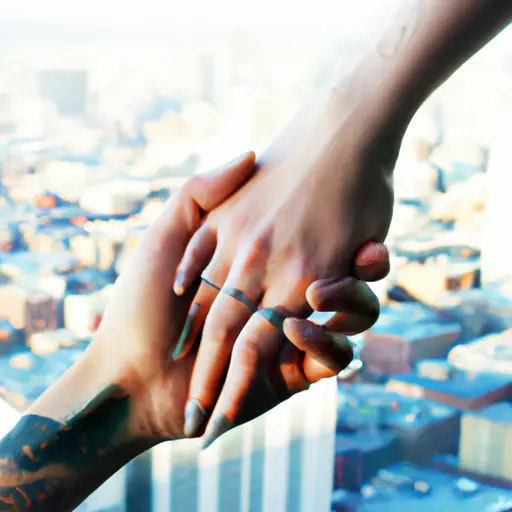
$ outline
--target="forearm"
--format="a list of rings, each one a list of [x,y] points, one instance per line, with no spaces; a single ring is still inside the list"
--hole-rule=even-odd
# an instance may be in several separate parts
[[[130,460],[155,444],[146,440],[135,440],[129,430],[130,398],[109,378],[86,358],[68,372],[37,401],[24,415],[14,429],[0,443],[0,510],[21,512],[25,510],[47,512],[72,511],[100,485]]]
[[[374,113],[379,113],[383,124],[388,125],[390,119],[406,126],[415,112],[432,91],[445,80],[468,59],[512,21],[512,2],[508,0],[404,0],[402,7],[384,36],[371,48],[359,63],[352,75],[352,92],[362,102],[368,104]]]

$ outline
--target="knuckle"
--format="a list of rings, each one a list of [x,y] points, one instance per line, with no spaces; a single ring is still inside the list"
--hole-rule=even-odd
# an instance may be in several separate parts
[[[216,345],[220,348],[224,347],[230,341],[234,341],[238,333],[234,324],[222,320],[222,318],[215,318],[215,320],[209,321],[207,319],[204,330],[204,339],[207,339],[209,343]]]
[[[300,368],[296,365],[287,365],[281,369],[281,370],[286,386],[291,395],[292,395],[305,390],[309,388],[310,384],[306,377]]]
[[[193,196],[195,192],[198,188],[202,186],[204,182],[204,178],[200,175],[196,175],[188,179],[182,186],[179,193],[179,196]]]
[[[268,251],[270,243],[270,234],[268,230],[261,230],[254,236],[249,240],[250,247],[253,252],[257,252]]]
[[[234,234],[239,234],[245,231],[250,219],[250,216],[248,212],[235,211],[228,217],[224,218],[221,222],[221,227],[222,231],[225,231],[227,236],[231,236]]]
[[[225,280],[225,278],[229,273],[231,266],[231,261],[224,253],[221,248],[221,250],[217,250],[212,259],[206,266],[204,273],[210,279],[220,287]]]
[[[252,368],[259,368],[263,362],[263,354],[259,343],[254,338],[247,338],[236,343],[233,350],[233,356],[242,366]]]
[[[270,253],[270,238],[267,232],[259,232],[257,235],[253,236],[244,242],[242,252],[244,256],[244,269],[251,268],[259,262],[263,263],[267,261]]]
[[[287,271],[287,276],[290,281],[299,285],[309,285],[317,279],[318,274],[310,258],[307,258],[305,255],[299,254],[295,251],[287,251],[284,253],[285,257],[285,264],[283,270]]]
[[[201,248],[199,242],[195,241],[194,243],[190,244],[187,248],[186,253],[184,257],[184,265],[188,268],[194,268],[198,266],[198,263],[201,259]]]

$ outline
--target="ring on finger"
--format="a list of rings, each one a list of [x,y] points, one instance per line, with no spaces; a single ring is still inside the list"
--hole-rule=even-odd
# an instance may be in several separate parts
[[[257,312],[257,306],[250,300],[247,297],[243,292],[235,288],[228,287],[223,289],[222,287],[221,292],[226,294],[230,296],[236,300],[242,303],[249,308],[253,312]]]
[[[207,278],[203,276],[201,276],[201,280],[210,286],[219,291],[221,291],[221,287],[220,287],[213,282],[211,281]]]
[[[200,277],[204,282],[212,287],[217,290],[229,296],[242,303],[254,312],[258,311],[257,310],[257,306],[249,299],[247,297],[243,292],[235,288],[228,287],[224,288],[220,287],[211,281],[207,278],[203,276]]]
[[[283,331],[284,323],[285,319],[286,321],[287,316],[275,308],[265,308],[255,311],[259,314],[275,327],[279,330]]]

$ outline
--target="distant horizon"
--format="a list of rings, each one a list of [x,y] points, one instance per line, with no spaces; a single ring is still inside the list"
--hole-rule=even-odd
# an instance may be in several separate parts
[[[114,24],[105,19],[97,20],[88,19],[80,20],[23,19],[13,20],[0,19],[0,56],[4,57],[21,52],[25,54],[37,54],[49,51],[56,54],[94,53],[111,50],[133,52],[149,50],[154,51],[176,49],[177,45],[184,50],[192,48],[214,48],[229,37],[233,29],[246,28],[257,35],[270,38],[272,44],[277,46],[295,44],[303,42],[307,45],[309,37],[313,46],[319,44],[345,42],[350,45],[359,46],[368,40],[369,34],[362,31],[339,31],[321,24],[314,24],[273,22],[248,24],[234,21],[227,21],[206,25],[200,21],[191,19],[168,21],[161,19],[119,20]]]
[[[377,19],[397,6],[400,0],[381,0],[377,3],[373,0],[310,0],[299,4],[292,0],[260,0],[256,3],[231,0],[217,0],[213,2],[206,0],[190,0],[175,7],[157,0],[141,0],[129,3],[119,0],[90,0],[86,3],[68,2],[61,0],[46,0],[42,2],[35,0],[19,0],[1,7],[0,20],[11,21],[38,20],[71,22],[76,20],[83,21],[93,21],[103,20],[114,23],[129,21],[153,20],[169,22],[174,16],[181,22],[187,20],[207,24],[242,22],[250,24],[254,23],[259,24],[270,20],[289,23],[304,22],[309,24],[321,21],[333,26],[337,26],[342,29],[353,24],[357,21]]]

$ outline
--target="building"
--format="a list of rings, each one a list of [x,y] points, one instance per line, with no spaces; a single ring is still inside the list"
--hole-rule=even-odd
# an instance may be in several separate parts
[[[366,452],[373,458],[380,448],[376,440],[383,446],[392,446],[392,440],[385,432],[391,432],[399,441],[399,449],[395,454],[382,456],[382,461],[387,457],[398,457],[413,461],[428,461],[433,453],[456,453],[458,444],[460,416],[456,409],[421,398],[406,397],[389,391],[383,386],[363,383],[343,384],[340,388],[340,402],[338,408],[338,418],[337,433],[351,437],[350,444],[359,443],[359,452],[363,457]],[[372,445],[368,451],[366,445]]]
[[[512,400],[512,375],[506,375],[487,372],[472,374],[456,370],[446,360],[429,360],[419,363],[415,372],[408,374],[391,376],[386,385],[387,390],[411,397],[422,397],[460,409],[479,410],[493,403],[505,400]]]
[[[48,101],[55,107],[57,112],[60,116],[71,117],[81,116],[85,115],[87,111],[88,89],[88,74],[86,70],[70,69],[49,69],[39,71],[38,79],[40,95],[43,99]]]
[[[508,330],[501,333],[488,335],[466,344],[455,346],[448,355],[448,359],[453,366],[462,371],[472,374],[486,372],[490,372],[509,376],[512,375],[512,330]]]
[[[402,459],[401,443],[397,436],[390,430],[369,429],[354,430],[338,426],[336,438],[334,476],[334,488],[355,491],[359,491],[363,485],[381,469]]]
[[[412,262],[403,266],[398,270],[396,278],[397,285],[404,289],[412,296],[429,304],[432,304],[438,296],[447,292],[464,289],[471,289],[475,284],[477,279],[476,274],[479,268],[479,261],[470,261],[463,262],[447,261],[443,263],[436,261],[429,263]]]
[[[334,460],[334,443],[336,388],[334,378],[319,383],[292,398],[262,417],[230,432],[206,451],[200,451],[200,441],[188,440],[161,444],[124,467],[93,494],[77,511],[88,512],[122,511],[127,512],[245,512],[249,511],[274,512],[287,512],[291,511],[316,512],[329,509],[332,491],[332,471]],[[22,394],[32,401],[72,362],[72,349],[56,351],[47,357],[52,363],[40,371],[36,367],[44,358],[28,355],[17,360],[15,366],[0,359],[0,385]],[[16,413],[0,397],[0,439],[11,426]],[[20,400],[19,410],[26,404]],[[67,365],[61,363],[65,356]]]
[[[418,303],[401,303],[381,308],[380,316],[376,324],[365,333],[364,342],[360,355],[367,371],[378,374],[399,373],[409,373],[417,361],[428,358],[439,357],[445,357],[458,340],[461,332],[460,324],[452,321],[440,319],[435,311]]]
[[[0,319],[0,357],[7,354],[11,354],[18,350],[23,349],[25,345],[25,334],[23,330],[14,328],[8,320]]]
[[[363,487],[360,494],[350,493],[339,493],[334,495],[331,509],[337,512],[354,512],[359,511],[372,512],[412,511],[417,512],[430,512],[436,510],[478,512],[509,512],[512,508],[512,492],[482,484],[472,480],[429,468],[405,463],[398,463],[379,472],[367,485]]]
[[[15,283],[0,286],[0,306],[1,316],[11,324],[13,328],[22,330],[28,335],[35,332],[59,327],[58,322],[59,298],[53,296],[49,293],[43,290]]]
[[[512,403],[501,402],[492,405],[480,411],[465,412],[461,421],[461,431],[459,453],[459,463],[461,468],[478,474],[486,475],[504,480],[512,480]]]
[[[0,357],[0,401],[4,400],[12,407],[19,411],[23,411],[37,398],[79,358],[83,351],[83,347],[57,351],[43,355],[36,355],[29,351],[21,351],[8,357]]]
[[[507,134],[511,125],[510,110],[504,109],[497,114],[496,124],[500,127],[490,149],[489,160],[487,172],[488,177],[487,198],[484,221],[482,255],[482,280],[486,283],[498,282],[512,277],[512,269],[507,254],[509,254],[512,247],[512,234],[509,229],[503,229],[503,219],[509,218],[508,213],[512,211],[512,206],[506,185],[509,175],[510,150]]]
[[[80,337],[89,337],[95,332],[100,323],[106,308],[110,294],[112,290],[112,286],[106,286],[105,288],[82,293],[68,294],[64,300],[64,326],[75,334]]]

